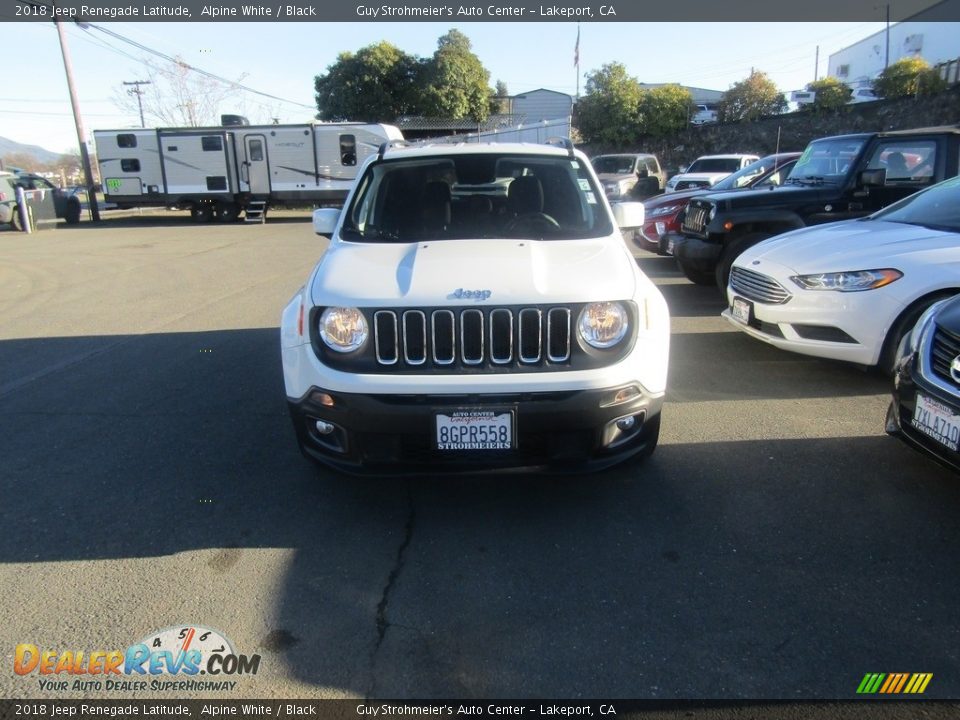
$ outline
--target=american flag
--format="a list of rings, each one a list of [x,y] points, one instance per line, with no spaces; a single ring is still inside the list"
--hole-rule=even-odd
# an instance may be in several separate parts
[[[579,68],[579,54],[580,32],[580,26],[578,22],[577,36],[574,53],[574,66]]]

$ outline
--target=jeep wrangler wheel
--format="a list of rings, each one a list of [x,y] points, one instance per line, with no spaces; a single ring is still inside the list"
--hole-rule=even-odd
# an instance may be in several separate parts
[[[772,234],[763,232],[755,232],[746,234],[732,242],[723,252],[715,271],[715,283],[725,299],[732,266],[737,257],[749,248],[772,236]]]
[[[708,271],[701,271],[695,270],[685,265],[678,260],[677,264],[685,277],[695,284],[704,286],[715,285],[715,280],[714,274]]]

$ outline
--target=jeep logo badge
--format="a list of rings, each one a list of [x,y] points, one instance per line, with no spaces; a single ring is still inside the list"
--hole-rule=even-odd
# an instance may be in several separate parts
[[[452,299],[472,300],[482,301],[487,300],[493,293],[489,290],[469,290],[461,288],[458,288],[451,293],[448,297]]]

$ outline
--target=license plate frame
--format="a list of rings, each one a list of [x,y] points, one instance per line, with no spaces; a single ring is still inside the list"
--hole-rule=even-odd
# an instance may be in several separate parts
[[[960,445],[960,415],[954,414],[951,408],[943,403],[930,397],[918,392],[915,401],[915,406],[911,422],[911,426],[921,433],[936,441],[953,452],[957,452]]]
[[[753,315],[753,303],[750,301],[738,296],[734,296],[731,308],[731,313],[734,319],[745,325],[749,325]]]
[[[462,408],[435,410],[434,415],[432,444],[435,450],[446,453],[469,452],[494,452],[515,450],[517,445],[516,438],[516,414],[513,408],[489,408],[466,407]]]

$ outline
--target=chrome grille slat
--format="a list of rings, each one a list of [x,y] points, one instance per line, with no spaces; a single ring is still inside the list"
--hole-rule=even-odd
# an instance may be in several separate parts
[[[426,316],[422,311],[416,310],[403,312],[402,319],[402,329],[404,361],[413,366],[422,365],[426,362]]]
[[[569,362],[572,351],[572,311],[569,307],[481,308],[408,310],[377,309],[372,311],[374,355],[379,366],[401,365],[414,369],[441,368],[459,364],[473,368],[506,369],[511,366]]]
[[[747,299],[764,304],[782,304],[788,301],[792,294],[773,278],[754,271],[734,266],[731,271],[730,284],[733,291]]]
[[[947,332],[938,325],[935,329],[931,349],[930,363],[932,371],[941,379],[955,386],[957,385],[951,374],[951,368],[953,361],[960,353],[960,339]]]

